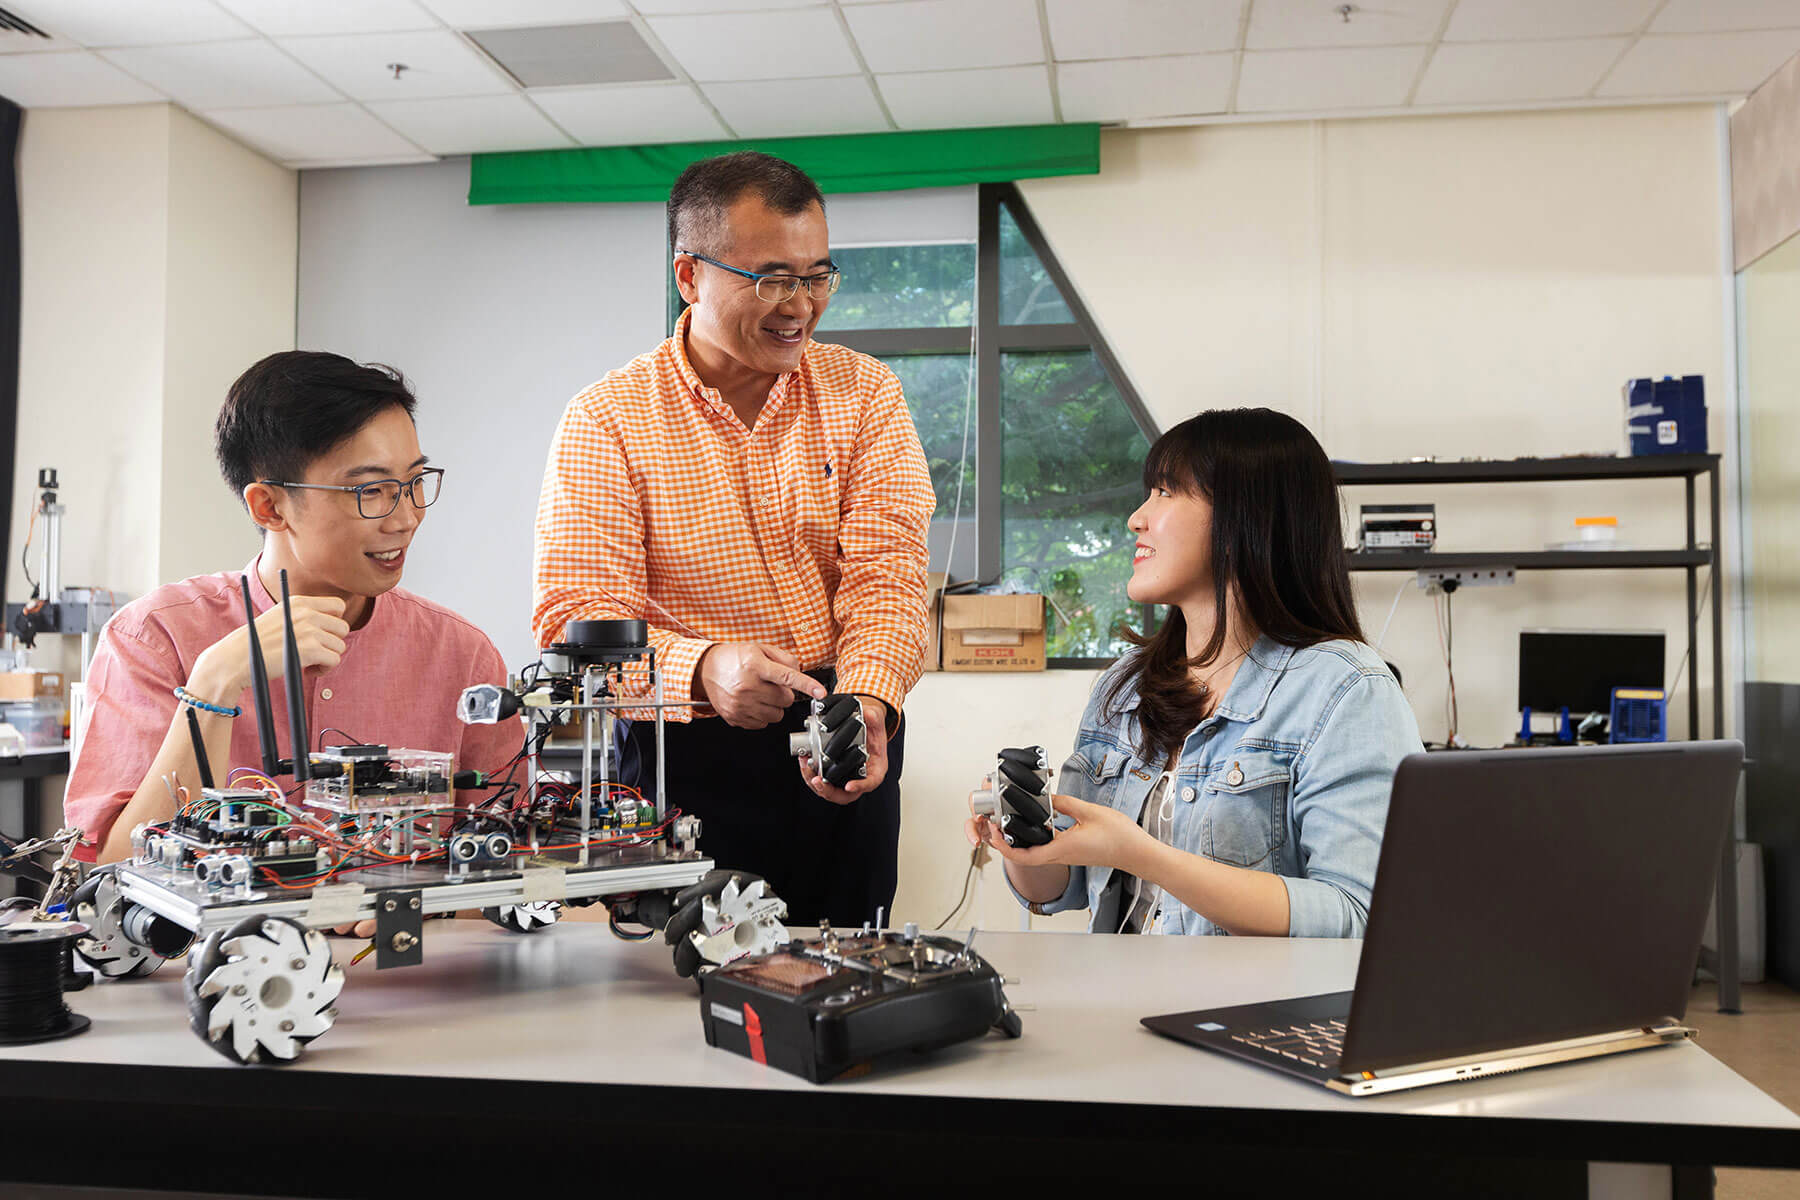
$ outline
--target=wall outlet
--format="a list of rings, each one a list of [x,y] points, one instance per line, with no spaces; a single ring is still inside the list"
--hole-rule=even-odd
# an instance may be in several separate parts
[[[1515,569],[1511,567],[1493,567],[1495,568],[1422,569],[1416,572],[1417,585],[1429,594],[1441,594],[1446,581],[1454,579],[1455,585],[1451,590],[1473,587],[1509,586],[1515,583]]]

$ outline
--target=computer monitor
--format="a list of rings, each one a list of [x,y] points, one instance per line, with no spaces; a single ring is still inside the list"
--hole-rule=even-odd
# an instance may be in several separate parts
[[[1612,689],[1622,687],[1662,689],[1665,681],[1665,634],[1654,631],[1521,630],[1519,644],[1519,708],[1553,712],[1566,707],[1573,713],[1610,712]]]

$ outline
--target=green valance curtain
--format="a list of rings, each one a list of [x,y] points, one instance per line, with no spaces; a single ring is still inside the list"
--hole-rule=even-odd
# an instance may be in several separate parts
[[[472,156],[469,204],[576,203],[664,201],[679,171],[698,159],[744,149],[760,150],[795,163],[815,179],[824,192],[878,191],[1002,182],[1050,176],[1099,173],[1099,126],[1095,123],[916,132],[902,132],[479,154]]]

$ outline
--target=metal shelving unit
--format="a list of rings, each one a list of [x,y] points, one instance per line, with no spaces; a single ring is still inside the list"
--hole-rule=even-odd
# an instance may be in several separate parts
[[[1715,593],[1720,585],[1721,552],[1720,523],[1721,459],[1717,454],[1628,457],[1580,457],[1459,462],[1333,463],[1341,486],[1489,484],[1535,482],[1600,482],[1625,479],[1681,479],[1685,485],[1686,547],[1671,550],[1478,552],[1468,553],[1427,551],[1353,552],[1347,556],[1353,571],[1415,571],[1421,569],[1482,569],[1510,567],[1521,570],[1681,569],[1686,573],[1689,739],[1700,738],[1700,704],[1697,654],[1699,639],[1699,573],[1706,568]],[[1735,824],[1721,854],[1716,897],[1718,952],[1702,959],[1719,978],[1720,1010],[1737,1013],[1740,1005]],[[1711,605],[1712,685],[1711,730],[1713,737],[1724,737],[1723,606],[1715,594]],[[1697,489],[1705,477],[1709,504],[1709,538],[1704,546],[1697,539]]]

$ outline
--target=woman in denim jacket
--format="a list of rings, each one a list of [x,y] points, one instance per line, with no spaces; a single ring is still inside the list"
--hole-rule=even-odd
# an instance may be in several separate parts
[[[1143,475],[1148,498],[1129,520],[1138,541],[1127,594],[1135,602],[1170,606],[1165,623],[1107,671],[1093,691],[1054,800],[1059,832],[1046,846],[1015,850],[984,816],[968,821],[970,842],[986,841],[1002,856],[1012,890],[1036,913],[1088,908],[1091,931],[1359,938],[1365,929],[1392,779],[1402,757],[1423,749],[1414,715],[1388,667],[1363,639],[1349,586],[1333,470],[1320,445],[1300,423],[1270,409],[1204,412],[1166,432],[1151,449]]]

